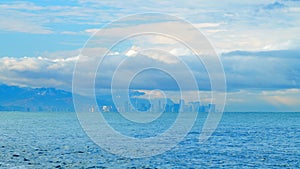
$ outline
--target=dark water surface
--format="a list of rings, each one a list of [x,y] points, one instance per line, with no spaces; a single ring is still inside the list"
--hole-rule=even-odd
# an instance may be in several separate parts
[[[268,112],[252,113],[241,113],[237,112],[225,113],[217,129],[211,138],[206,142],[202,144],[197,143],[205,115],[200,115],[193,129],[179,145],[166,153],[148,158],[130,159],[108,153],[92,142],[89,138],[83,131],[76,117],[76,113],[54,113],[10,112],[0,112],[0,168],[300,168],[300,113],[289,112],[275,113]],[[140,132],[141,128],[135,126],[135,128],[126,128],[122,121],[115,120],[113,113],[110,117],[112,125],[120,130],[130,136],[137,134],[137,137],[146,137],[149,132],[151,137],[156,132],[163,132],[169,123],[157,124],[153,124],[154,128],[143,128],[143,132]],[[172,115],[167,115],[165,121],[173,119]]]

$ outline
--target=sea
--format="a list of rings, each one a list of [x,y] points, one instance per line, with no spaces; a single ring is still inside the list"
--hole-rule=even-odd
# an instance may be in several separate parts
[[[92,141],[82,128],[77,118],[76,113],[68,112],[0,112],[0,168],[12,168],[16,169],[31,168],[231,168],[300,168],[300,112],[225,112],[217,128],[210,138],[204,143],[199,143],[199,137],[206,115],[200,113],[193,127],[183,139],[173,148],[161,154],[140,158],[130,158],[115,154],[103,149]],[[110,113],[107,117],[113,127],[130,136],[139,138],[153,136],[158,132],[162,132],[169,126],[168,122],[176,119],[176,114],[169,114],[163,117],[158,123],[154,123],[149,127],[144,127],[142,132],[138,125],[134,125],[128,128],[124,125],[127,121],[118,120],[117,115]],[[135,137],[134,133],[138,133]]]

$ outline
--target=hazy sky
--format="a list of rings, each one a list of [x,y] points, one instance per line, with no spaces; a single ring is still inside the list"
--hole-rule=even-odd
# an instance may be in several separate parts
[[[172,15],[190,22],[204,34],[214,47],[222,62],[226,76],[227,86],[227,105],[225,110],[230,111],[300,111],[300,1],[294,0],[268,1],[264,0],[254,1],[241,1],[233,0],[225,2],[219,1],[180,1],[174,0],[170,1],[117,1],[79,0],[59,1],[43,0],[21,1],[1,0],[0,6],[0,83],[15,85],[35,87],[55,87],[67,90],[71,90],[73,68],[80,50],[92,34],[105,25],[122,17],[138,13],[149,12],[158,12]],[[150,41],[160,41],[164,40],[153,37],[130,41],[120,44],[110,55],[114,58],[131,55],[136,51],[144,47],[138,44],[151,45]],[[175,54],[189,57],[189,53],[170,42],[164,41],[163,48]],[[163,62],[170,65],[177,63],[168,57],[154,57],[142,60],[153,65]],[[140,26],[155,26],[156,21],[142,22],[128,20],[128,24]],[[159,84],[145,83],[145,79],[140,79],[140,85],[147,89],[154,85],[170,87],[167,81]],[[110,64],[115,64],[114,60],[108,58],[106,72],[110,72]],[[162,76],[158,73],[147,75],[158,79]],[[120,25],[117,29],[126,29],[126,25]],[[205,74],[203,77],[202,82],[205,90]],[[193,69],[193,63],[191,63],[192,71],[196,72],[197,68]]]

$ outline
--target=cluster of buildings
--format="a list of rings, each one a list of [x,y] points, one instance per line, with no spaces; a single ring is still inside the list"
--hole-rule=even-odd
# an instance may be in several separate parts
[[[134,98],[129,101],[126,101],[122,102],[115,107],[116,106],[108,105],[104,105],[100,106],[101,111],[104,112],[134,112],[138,111],[149,112],[172,112],[177,113],[181,111],[184,112],[214,112],[216,108],[215,104],[202,105],[200,102],[191,102],[185,103],[185,101],[180,99],[178,103],[174,103],[171,99],[154,99],[149,101],[149,100],[137,98]]]

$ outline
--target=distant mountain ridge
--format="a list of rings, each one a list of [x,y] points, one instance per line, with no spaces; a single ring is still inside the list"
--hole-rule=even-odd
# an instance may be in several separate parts
[[[11,86],[3,84],[0,84],[0,111],[14,111],[37,112],[71,112],[75,111],[73,103],[73,96],[71,92],[66,91],[53,88],[35,88],[25,87]],[[97,103],[101,107],[108,105],[114,105],[112,97],[110,94],[102,94],[96,96]],[[81,100],[80,106],[83,107],[83,111],[89,111],[90,108],[97,105],[90,105],[91,99],[93,98],[77,95]],[[143,95],[144,93],[134,91],[130,93],[130,97],[131,96]],[[145,99],[139,99],[139,101],[143,101]]]
[[[63,90],[59,90],[54,88],[33,88],[25,87],[11,86],[3,84],[0,87],[0,111],[57,111],[74,111],[74,109],[72,97],[72,93]]]

